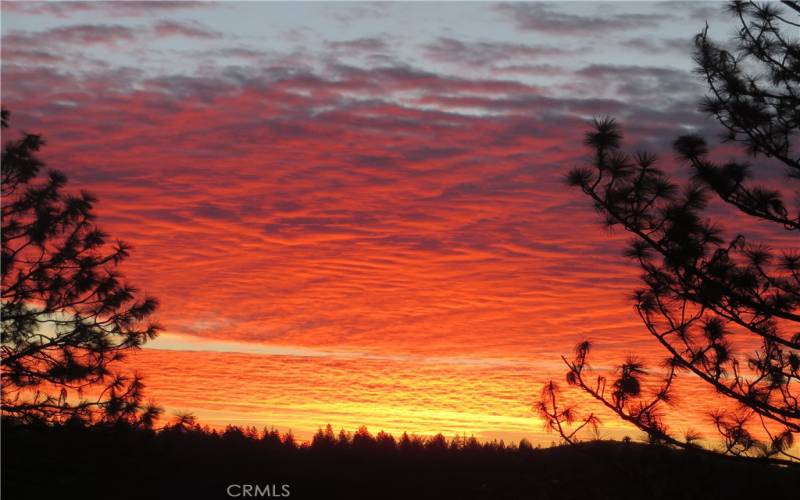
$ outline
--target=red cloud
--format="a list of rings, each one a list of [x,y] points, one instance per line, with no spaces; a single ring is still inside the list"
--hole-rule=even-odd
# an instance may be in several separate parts
[[[155,24],[152,31],[158,36],[180,36],[192,38],[211,39],[221,38],[221,33],[213,30],[196,21],[185,21],[181,22],[164,20]]]
[[[556,98],[536,87],[511,80],[461,78],[408,67],[362,68],[332,64],[322,71],[277,67],[154,77],[141,70],[83,72],[14,64],[4,67],[4,104],[14,112],[12,123],[49,139],[43,155],[50,166],[67,171],[73,185],[99,194],[100,226],[135,246],[126,277],[162,300],[161,321],[169,331],[212,340],[237,340],[313,350],[360,353],[359,369],[333,358],[288,372],[315,397],[325,397],[303,378],[310,370],[332,382],[337,376],[366,377],[378,368],[364,369],[376,355],[412,361],[414,369],[435,378],[458,398],[465,384],[487,383],[480,394],[498,394],[503,401],[482,399],[475,405],[498,409],[510,401],[519,418],[528,418],[524,388],[563,371],[554,361],[582,338],[594,338],[611,361],[632,350],[651,360],[660,354],[643,333],[626,297],[637,283],[637,268],[619,257],[622,239],[611,241],[584,200],[562,184],[564,171],[585,159],[580,143],[589,115],[614,114],[631,123],[629,144],[665,152],[680,123],[703,124],[681,106],[650,109],[618,99]],[[138,360],[160,401],[176,409],[197,402],[202,421],[225,422],[234,412],[258,422],[251,399],[257,385],[242,365],[262,373],[283,373],[283,361],[267,357],[218,358],[219,354],[175,355],[143,354]],[[414,396],[430,389],[421,375],[398,393],[395,385],[378,393],[398,396],[388,408],[421,408]],[[477,357],[493,369],[451,370],[453,378],[427,371],[419,356],[458,363]],[[220,397],[180,391],[173,384],[190,370],[198,388],[211,372],[220,382],[207,390],[225,394],[225,408]],[[304,429],[317,425],[330,402],[301,417],[302,409],[286,403],[284,423]],[[419,431],[438,430],[452,416],[450,403],[441,403]],[[380,384],[398,384],[406,380],[405,364],[378,360],[389,372]],[[386,421],[379,407],[373,413],[348,410],[341,417],[367,424]],[[484,417],[479,414],[454,430],[482,432],[474,423]],[[518,367],[491,378],[503,362]],[[415,430],[408,421],[398,417],[397,430]],[[667,153],[661,165],[674,168]],[[517,430],[513,419],[501,425]],[[287,385],[285,394],[302,394]],[[352,387],[367,386],[362,377]]]
[[[152,1],[137,1],[115,0],[113,1],[80,1],[58,2],[47,1],[43,2],[24,2],[18,1],[4,2],[2,6],[3,11],[33,15],[64,17],[70,17],[77,14],[86,13],[102,13],[117,16],[136,17],[149,15],[156,11],[173,11],[203,7],[213,6],[214,2],[204,2],[185,0],[175,1],[161,0],[156,2]]]
[[[164,301],[163,320],[169,330],[197,335],[318,346],[341,346],[380,351],[388,345],[400,352],[456,353],[477,350],[491,356],[504,356],[539,345],[561,343],[563,334],[581,335],[617,324],[636,270],[622,263],[585,206],[560,184],[564,169],[583,155],[564,138],[579,139],[586,122],[574,115],[604,111],[591,101],[558,101],[535,96],[536,89],[516,82],[459,79],[403,68],[361,69],[337,66],[329,76],[313,74],[231,81],[224,78],[178,78],[140,81],[135,92],[96,75],[78,83],[56,74],[11,75],[11,88],[52,89],[37,96],[47,107],[30,100],[30,92],[11,92],[8,103],[28,129],[43,132],[51,144],[44,153],[51,164],[70,173],[75,183],[98,192],[105,228],[137,247],[128,275]],[[453,99],[479,99],[474,105],[499,110],[478,97],[446,97],[459,94],[493,95],[512,100],[499,115],[466,115],[452,112]],[[429,96],[401,104],[405,91]],[[354,92],[372,96],[367,101],[350,100]],[[102,99],[88,89],[108,86]],[[376,92],[381,88],[390,93],[381,101]],[[579,256],[592,253],[591,263]]]

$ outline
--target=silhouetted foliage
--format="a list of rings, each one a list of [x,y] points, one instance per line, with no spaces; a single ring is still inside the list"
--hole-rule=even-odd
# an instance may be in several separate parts
[[[800,430],[800,336],[798,332],[800,296],[800,255],[796,249],[773,250],[741,235],[725,240],[721,225],[710,220],[707,205],[712,194],[765,228],[796,236],[800,223],[797,207],[790,209],[780,190],[748,183],[754,168],[746,160],[717,164],[709,158],[705,139],[696,135],[682,136],[673,143],[678,157],[692,169],[693,179],[682,187],[656,166],[656,157],[647,153],[629,155],[621,150],[622,132],[614,119],[597,121],[584,143],[594,151],[593,167],[573,169],[566,180],[589,196],[608,226],[621,226],[634,236],[626,255],[641,265],[643,286],[632,297],[646,329],[669,354],[658,376],[635,358],[621,363],[610,384],[604,374],[590,381],[587,360],[591,344],[582,342],[571,359],[563,358],[569,369],[567,382],[578,386],[627,421],[646,432],[651,441],[687,448],[694,447],[700,436],[693,431],[682,437],[672,435],[662,413],[664,404],[672,401],[675,377],[686,371],[734,403],[737,409],[712,415],[713,423],[724,439],[724,454],[766,457],[774,461],[799,458],[789,453],[795,436]],[[800,118],[800,44],[797,39],[798,23],[776,5],[737,1],[728,7],[740,24],[732,54],[712,41],[705,29],[695,39],[695,61],[710,90],[701,107],[725,127],[724,140],[743,144],[750,159],[783,166],[787,175],[782,185],[798,196],[796,183],[800,178],[800,159],[795,148]],[[541,412],[548,424],[571,442],[572,435],[560,428],[576,417],[549,410]],[[754,438],[753,424],[767,437],[766,441]],[[650,392],[644,389],[654,376],[661,379]],[[543,401],[556,401],[556,392],[545,394]],[[800,10],[796,2],[784,2],[797,14]]]
[[[159,326],[147,321],[158,305],[152,297],[139,298],[137,290],[125,282],[117,267],[129,255],[129,247],[121,242],[107,243],[108,236],[95,225],[94,197],[86,192],[73,194],[63,191],[68,179],[61,173],[52,169],[43,177],[39,175],[45,164],[36,155],[45,142],[40,136],[24,133],[19,139],[6,142],[2,154],[2,389],[2,411],[4,415],[51,421],[125,421],[150,426],[161,410],[154,405],[142,403],[142,379],[112,372],[109,366],[123,358],[124,351],[139,346],[156,335]],[[2,117],[3,128],[8,127],[8,112],[4,110]]]
[[[547,430],[558,432],[564,441],[569,444],[574,444],[577,434],[589,425],[597,433],[597,428],[600,423],[600,419],[592,413],[584,417],[580,417],[581,423],[574,426],[577,413],[573,406],[561,407],[558,399],[559,389],[557,383],[550,381],[543,386],[541,397],[535,408],[544,422]]]

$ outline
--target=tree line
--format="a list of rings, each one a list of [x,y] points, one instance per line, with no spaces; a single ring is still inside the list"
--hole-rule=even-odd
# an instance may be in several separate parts
[[[700,435],[693,431],[678,436],[668,425],[669,406],[675,401],[675,379],[686,376],[733,401],[737,409],[708,416],[721,439],[724,454],[795,465],[800,459],[793,447],[800,428],[800,252],[797,247],[776,249],[740,234],[725,235],[725,221],[715,220],[709,205],[716,198],[740,217],[778,237],[795,237],[800,229],[800,157],[796,151],[800,124],[800,4],[793,1],[766,4],[736,1],[727,6],[738,27],[728,45],[710,39],[707,28],[695,37],[695,69],[708,88],[700,109],[721,124],[724,141],[744,147],[743,158],[716,161],[706,139],[695,134],[681,136],[673,142],[675,154],[692,178],[682,183],[658,167],[658,159],[650,153],[624,151],[622,127],[613,118],[599,119],[584,138],[592,153],[589,166],[575,168],[566,175],[567,182],[587,196],[608,227],[621,227],[632,238],[625,255],[641,268],[641,286],[633,292],[633,310],[641,319],[644,333],[663,349],[666,358],[660,368],[652,369],[634,357],[622,361],[613,372],[594,373],[589,362],[593,345],[588,339],[577,346],[573,355],[563,357],[567,382],[640,429],[655,443],[690,450],[699,446]],[[163,409],[145,401],[142,378],[116,370],[128,350],[137,349],[156,336],[161,326],[153,319],[159,302],[126,281],[118,266],[130,256],[130,245],[114,240],[97,225],[93,194],[67,192],[65,174],[47,169],[38,154],[45,141],[36,134],[24,133],[5,144],[2,154],[2,287],[0,291],[2,415],[33,426],[97,424],[98,428],[153,430]],[[559,403],[559,385],[547,382],[536,408],[546,424],[570,444],[579,441],[579,432],[600,424],[596,416]],[[325,430],[311,442],[312,449],[328,446],[401,448],[415,445],[412,438],[396,440],[357,432],[343,440]],[[753,183],[754,175],[777,167],[785,173],[778,186]],[[452,448],[453,441],[423,441],[422,449]],[[172,424],[154,435],[160,440],[176,431]],[[9,127],[9,113],[2,110],[2,129]],[[185,420],[181,426],[199,432]]]
[[[331,426],[320,429],[309,441],[301,442],[290,432],[231,425],[219,430],[202,426],[185,417],[156,429],[124,421],[86,424],[77,419],[61,423],[30,423],[7,419],[2,422],[3,496],[10,498],[107,498],[126,499],[157,498],[229,498],[226,492],[230,485],[255,485],[279,492],[288,484],[292,498],[431,498],[495,499],[506,498],[647,498],[658,499],[691,498],[759,498],[762,486],[769,483],[772,493],[796,491],[800,484],[800,475],[765,463],[743,463],[708,454],[682,451],[632,442],[597,441],[557,447],[535,447],[525,440],[508,444],[498,440],[481,441],[471,437],[418,436],[404,433],[399,438],[385,432],[371,433],[364,426],[353,432],[335,432]]]

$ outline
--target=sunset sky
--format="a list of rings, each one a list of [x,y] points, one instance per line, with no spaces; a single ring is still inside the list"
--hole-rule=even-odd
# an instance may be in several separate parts
[[[586,337],[597,343],[597,365],[611,364],[630,352],[655,359],[663,357],[636,317],[629,297],[637,281],[637,268],[620,256],[626,236],[602,228],[586,199],[563,184],[565,171],[588,160],[581,142],[592,116],[615,116],[625,128],[627,146],[660,152],[664,169],[677,169],[667,145],[690,129],[714,138],[715,124],[695,109],[704,87],[692,72],[691,39],[709,20],[712,36],[727,38],[733,25],[715,3],[210,3],[198,2],[32,3],[2,2],[2,101],[12,113],[11,127],[42,134],[49,143],[42,153],[49,166],[68,173],[71,187],[97,194],[100,227],[135,247],[123,270],[130,281],[162,301],[158,316],[165,332],[129,362],[146,375],[150,395],[171,410],[193,411],[204,424],[275,425],[306,437],[320,425],[421,432],[467,433],[482,437],[549,439],[531,408],[543,381],[564,376],[560,356]],[[610,419],[606,428],[613,433],[623,426]]]

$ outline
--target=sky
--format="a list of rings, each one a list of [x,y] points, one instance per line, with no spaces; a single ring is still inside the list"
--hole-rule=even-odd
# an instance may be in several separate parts
[[[133,358],[148,378],[150,394],[169,408],[194,411],[202,422],[275,425],[307,434],[327,423],[352,427],[364,423],[397,431],[472,433],[484,437],[544,436],[531,405],[546,378],[564,376],[560,356],[586,337],[596,342],[601,367],[632,352],[655,359],[663,357],[639,323],[629,299],[639,272],[620,255],[627,237],[602,228],[586,199],[562,182],[569,168],[589,161],[581,140],[593,117],[613,116],[624,126],[627,147],[658,152],[664,169],[678,171],[668,143],[687,130],[715,136],[715,123],[695,110],[704,87],[692,72],[691,39],[709,21],[711,35],[726,38],[733,26],[718,3],[501,3],[33,2],[2,2],[2,102],[12,113],[11,128],[43,134],[48,144],[41,154],[49,166],[67,172],[71,187],[96,193],[100,226],[135,249],[123,269],[128,280],[161,301],[158,318],[165,332]]]

